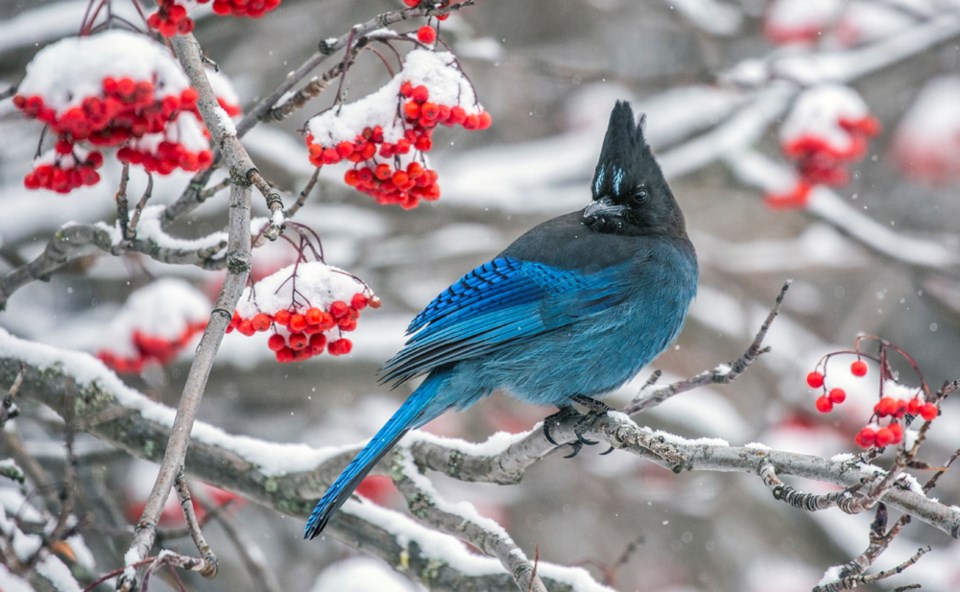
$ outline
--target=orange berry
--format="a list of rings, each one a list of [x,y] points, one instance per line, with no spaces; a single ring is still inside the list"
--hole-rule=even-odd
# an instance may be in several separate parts
[[[299,313],[295,313],[290,316],[289,323],[288,321],[287,325],[290,331],[295,332],[301,332],[306,327],[307,323],[306,319],[304,315]]]
[[[251,322],[253,327],[257,331],[265,331],[270,328],[271,324],[271,320],[269,316],[263,313],[257,313],[253,318]]]

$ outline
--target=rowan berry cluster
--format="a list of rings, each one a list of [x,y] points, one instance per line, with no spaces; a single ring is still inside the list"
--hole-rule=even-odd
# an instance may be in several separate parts
[[[155,30],[165,37],[171,37],[177,34],[187,34],[194,30],[194,22],[188,15],[190,5],[208,4],[210,0],[158,0],[158,9],[147,18],[147,23],[150,28]],[[215,14],[223,16],[230,15],[237,17],[259,18],[279,5],[282,0],[213,0],[212,9]]]
[[[210,309],[210,301],[191,285],[183,280],[166,278],[154,282],[132,293],[121,308],[104,328],[100,337],[101,346],[95,349],[98,358],[117,373],[139,373],[149,364],[168,364],[206,327]]]
[[[82,185],[95,185],[100,177],[95,171],[103,161],[102,153],[87,148],[120,148],[118,156],[121,161],[140,165],[152,172],[167,174],[176,169],[195,171],[208,167],[213,159],[207,132],[201,123],[196,104],[198,95],[168,51],[144,36],[122,30],[110,30],[96,35],[64,39],[41,50],[27,67],[27,73],[13,102],[26,116],[43,122],[57,137],[56,147],[36,159],[34,170],[24,178],[25,186],[32,189],[45,188],[64,193]],[[227,112],[238,110],[236,98],[231,89],[224,88],[221,103]],[[220,87],[230,86],[222,76],[216,81]]]
[[[100,175],[96,170],[103,164],[103,155],[97,151],[87,151],[77,147],[65,140],[58,141],[52,154],[48,153],[36,161],[33,168],[24,178],[24,186],[29,189],[46,189],[65,194],[76,188],[83,186],[94,185],[100,181]]]
[[[154,82],[123,77],[119,79],[108,76],[102,79],[99,94],[86,96],[79,105],[67,108],[59,112],[47,106],[42,95],[15,95],[13,102],[28,117],[37,119],[45,123],[64,140],[73,143],[86,140],[95,146],[112,147],[120,145],[132,139],[163,131],[169,121],[180,111],[191,111],[196,107],[197,92],[190,87],[177,94],[156,96]]]
[[[318,167],[346,162],[354,164],[344,175],[345,184],[375,198],[380,204],[395,204],[407,209],[415,207],[422,200],[437,200],[440,196],[437,173],[426,165],[425,154],[433,148],[433,132],[439,126],[460,126],[468,130],[483,130],[490,126],[492,117],[475,102],[472,90],[450,54],[419,49],[409,53],[404,64],[404,70],[385,87],[356,103],[340,106],[313,118],[308,124],[307,144],[310,162]]]
[[[131,337],[136,352],[132,355],[119,354],[103,348],[95,354],[105,364],[116,372],[139,374],[149,363],[167,364],[197,335],[205,330],[207,324],[205,320],[188,323],[178,335],[171,339],[163,336],[151,334],[139,329],[134,330]]]
[[[235,330],[242,335],[251,336],[258,332],[274,331],[267,341],[268,348],[275,353],[277,361],[282,363],[302,361],[325,352],[335,356],[347,354],[352,350],[352,342],[346,337],[328,338],[327,333],[332,331],[345,332],[353,331],[356,327],[360,312],[370,304],[370,298],[362,293],[355,293],[349,303],[339,300],[333,301],[326,310],[313,306],[307,307],[299,304],[270,313],[260,312],[248,318],[242,316],[236,310],[226,332]]]
[[[831,85],[824,85],[806,91],[800,95],[781,129],[781,142],[784,155],[793,162],[797,175],[797,181],[791,189],[784,193],[767,195],[765,201],[769,206],[781,208],[806,206],[810,192],[816,185],[838,186],[846,184],[850,177],[848,167],[862,159],[867,151],[869,139],[879,133],[879,121],[869,114],[866,104],[854,91],[846,87]]]
[[[352,350],[352,341],[342,335],[355,329],[362,310],[368,307],[377,308],[381,302],[365,285],[352,275],[318,261],[309,262],[301,260],[266,277],[246,288],[229,324],[227,333],[235,331],[247,337],[260,333],[271,333],[266,345],[274,354],[277,361],[283,363],[303,361],[326,352],[335,356],[347,354]]]
[[[927,402],[922,395],[923,389],[918,389],[910,396],[892,396],[883,394],[884,376],[881,376],[881,391],[879,399],[873,408],[873,413],[866,425],[858,431],[854,439],[855,443],[862,448],[881,448],[902,443],[904,435],[904,428],[914,418],[918,416],[929,422],[939,415],[939,408],[935,403]],[[829,388],[826,383],[826,361],[836,354],[856,353],[857,358],[849,367],[851,375],[860,379],[868,374],[868,364],[862,359],[858,340],[858,350],[853,352],[838,352],[828,355],[818,364],[818,368],[807,375],[806,382],[811,389],[817,389],[821,393],[815,401],[815,408],[822,413],[828,413],[847,399],[847,393],[843,388],[837,387]],[[881,348],[896,349],[889,344],[880,340]],[[880,368],[881,375],[889,371],[881,363]],[[888,388],[895,383],[887,382]]]
[[[168,125],[163,133],[132,141],[126,146],[118,150],[117,158],[122,162],[143,166],[148,171],[166,175],[177,169],[193,172],[209,167],[212,162],[212,152],[208,147],[209,134],[197,116],[192,113],[184,112]]]

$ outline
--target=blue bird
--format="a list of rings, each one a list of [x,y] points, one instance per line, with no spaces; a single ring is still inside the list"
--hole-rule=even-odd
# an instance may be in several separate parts
[[[352,461],[316,505],[305,526],[305,538],[315,538],[375,464],[410,430],[422,426],[449,409],[463,410],[499,388],[529,403],[569,408],[572,402],[607,393],[624,384],[672,343],[680,331],[697,286],[698,268],[694,248],[686,234],[684,217],[643,135],[643,118],[637,123],[629,103],[619,101],[613,108],[592,183],[592,202],[584,209],[554,218],[525,233],[494,259],[472,270],[440,294],[409,324],[407,343],[381,370],[383,380],[399,384],[426,373],[424,381]]]

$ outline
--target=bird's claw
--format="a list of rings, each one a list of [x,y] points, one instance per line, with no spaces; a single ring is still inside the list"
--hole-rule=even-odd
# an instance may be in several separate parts
[[[551,415],[544,419],[543,430],[545,439],[554,446],[561,446],[562,444],[556,441],[550,433],[550,429],[559,425],[569,417],[573,416],[577,418],[573,431],[576,437],[575,441],[568,443],[573,450],[563,458],[572,458],[578,455],[584,445],[592,446],[598,444],[598,441],[586,438],[583,433],[596,419],[610,411],[611,407],[600,401],[584,396],[574,396],[573,400],[588,409],[587,413],[581,414],[571,406],[561,407],[557,413]],[[608,450],[600,454],[606,455],[613,451],[615,447],[611,446]]]

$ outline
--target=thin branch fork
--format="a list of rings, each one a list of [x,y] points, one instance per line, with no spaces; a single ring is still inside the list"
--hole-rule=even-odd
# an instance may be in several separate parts
[[[767,333],[780,312],[785,295],[792,283],[792,279],[788,279],[783,285],[774,304],[749,347],[741,357],[732,362],[701,373],[692,378],[654,389],[653,387],[660,374],[655,373],[636,397],[622,412],[632,416],[655,406],[678,394],[711,384],[730,384],[746,371],[748,367],[762,355],[769,352],[770,348],[762,345]]]

